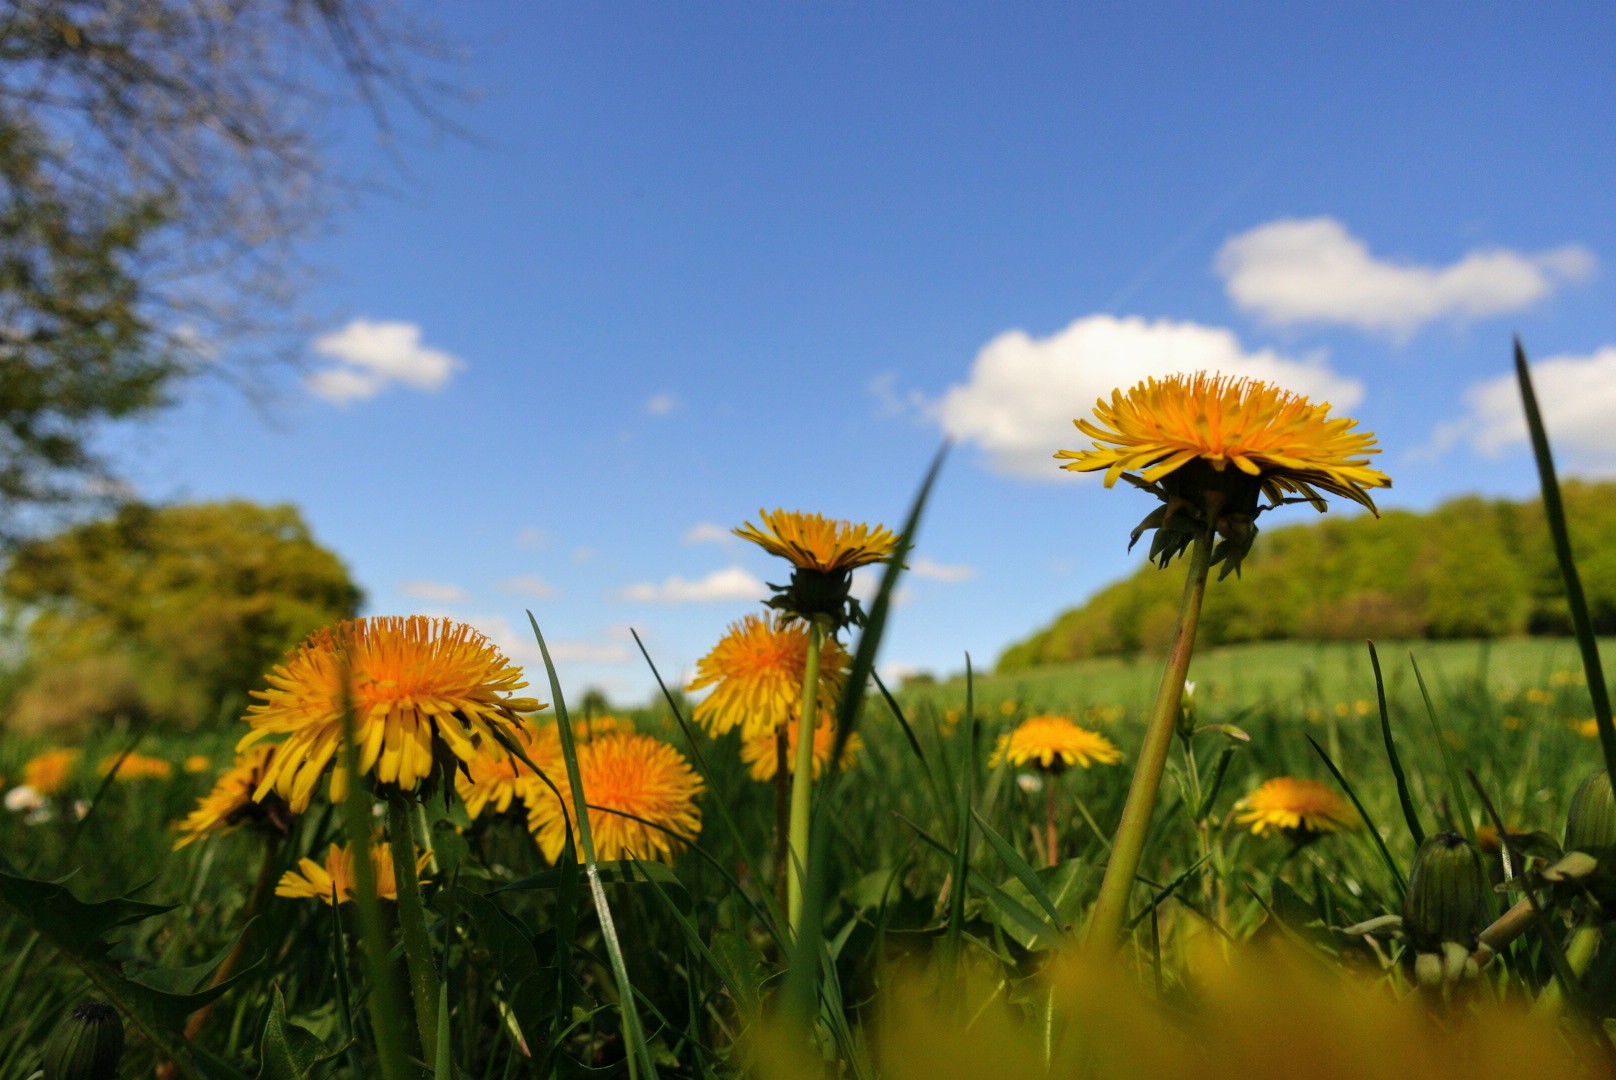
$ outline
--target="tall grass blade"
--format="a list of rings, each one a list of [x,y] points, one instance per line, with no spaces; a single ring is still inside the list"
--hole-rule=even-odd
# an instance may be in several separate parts
[[[1473,847],[1477,846],[1476,832],[1470,809],[1470,803],[1458,769],[1454,761],[1444,728],[1440,721],[1421,669],[1411,652],[1410,659],[1447,777],[1449,792],[1459,822],[1460,830]],[[1489,893],[1492,915],[1496,916],[1496,899],[1494,894]]]
[[[1539,409],[1523,347],[1518,337],[1514,341],[1514,363],[1534,455],[1539,475],[1542,502],[1562,577],[1575,635],[1581,655],[1607,772],[1616,784],[1616,728],[1613,723],[1608,689],[1586,599],[1574,558],[1564,508],[1548,438]]]
[[[1391,855],[1377,826],[1345,777],[1322,746],[1309,733],[1305,737],[1357,810],[1374,842],[1383,862],[1391,874],[1400,902],[1406,893],[1407,885],[1402,871]]]
[[[1416,849],[1424,841],[1425,833],[1418,814],[1413,804],[1406,778],[1394,741],[1389,720],[1389,714],[1382,671],[1374,643],[1370,640],[1367,644],[1375,679],[1378,705],[1383,739],[1389,763],[1393,774],[1402,811]]]
[[[965,657],[966,665],[966,711],[962,721],[965,752],[957,762],[955,822],[956,834],[954,857],[950,880],[949,911],[944,940],[945,978],[951,978],[958,961],[964,928],[965,886],[970,859],[972,800],[975,772],[976,719],[973,694],[974,672],[968,652]]]
[[[971,814],[983,836],[1012,873],[1027,889],[1029,893],[1049,915],[1057,926],[1063,925],[1064,921],[1055,903],[1034,870],[1004,837],[991,827],[979,812],[972,808]]]
[[[619,996],[622,1032],[631,1080],[658,1076],[634,1000],[635,996],[611,910],[602,885],[577,758],[576,742],[557,674],[541,631],[530,610],[528,616],[549,680],[564,760],[574,804],[576,827],[585,864],[585,874]]]

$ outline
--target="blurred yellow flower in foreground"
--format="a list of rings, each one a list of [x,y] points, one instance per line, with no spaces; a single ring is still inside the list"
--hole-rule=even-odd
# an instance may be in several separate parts
[[[273,745],[261,745],[249,749],[228,769],[222,773],[209,793],[198,800],[198,804],[185,819],[174,823],[173,828],[183,834],[174,844],[175,851],[213,832],[229,829],[249,821],[259,821],[284,834],[290,827],[291,812],[279,795],[270,795],[260,802],[252,798],[277,748]]]
[[[1317,780],[1287,777],[1269,779],[1236,804],[1236,823],[1250,826],[1254,835],[1263,836],[1272,827],[1294,837],[1355,826],[1356,811],[1329,786]]]
[[[1088,768],[1095,763],[1112,765],[1122,761],[1122,754],[1107,737],[1079,726],[1067,717],[1054,715],[1039,715],[1026,719],[1010,732],[1000,735],[988,763],[994,767],[1006,760],[1014,766],[1033,765],[1048,771],[1059,772],[1072,765]]]
[[[249,707],[246,719],[254,729],[237,744],[240,751],[271,735],[287,736],[255,796],[277,789],[298,813],[306,809],[316,785],[342,745],[344,704],[351,704],[357,742],[359,771],[407,793],[418,789],[441,762],[440,750],[468,764],[480,755],[503,755],[493,729],[513,730],[520,714],[542,708],[535,699],[510,696],[527,685],[522,672],[476,629],[450,620],[410,616],[351,620],[312,633],[287,660],[268,676],[269,690],[252,692],[262,702]],[[339,802],[346,793],[346,774],[339,767],[331,780],[331,797]]]
[[[331,904],[334,895],[338,904],[354,900],[357,881],[354,872],[354,852],[351,844],[340,848],[334,842],[329,848],[323,865],[309,858],[300,859],[297,871],[287,871],[277,884],[276,895],[291,898],[316,898]],[[395,870],[389,846],[378,837],[371,845],[371,859],[376,872],[377,894],[381,899],[397,900]],[[417,874],[431,861],[429,853],[420,853],[417,862]]]
[[[799,622],[781,627],[766,616],[749,615],[731,625],[713,649],[697,663],[696,676],[686,689],[693,692],[711,687],[711,692],[693,710],[694,719],[715,736],[739,726],[744,740],[764,736],[787,724],[794,728],[800,709],[810,630]],[[817,699],[823,715],[833,715],[846,674],[848,657],[835,638],[827,638],[822,645]]]
[[[72,778],[82,756],[82,751],[76,748],[55,748],[41,753],[30,759],[23,766],[21,783],[41,796],[50,797],[61,793]]]
[[[577,761],[581,786],[589,809],[589,824],[597,859],[605,861],[633,858],[668,862],[700,833],[701,816],[695,800],[705,785],[677,749],[653,736],[626,732],[607,733],[578,746]],[[584,856],[576,834],[575,807],[569,777],[563,767],[552,777],[560,796],[547,786],[529,788],[529,826],[546,858],[555,863],[563,853],[570,824],[580,862]]]
[[[116,768],[115,779],[121,782],[145,779],[167,779],[173,775],[173,765],[164,759],[132,752],[120,758],[116,754],[105,757],[98,766],[99,775],[105,776]]]
[[[741,759],[750,765],[751,778],[765,782],[774,780],[778,773],[778,759],[777,736],[772,732],[763,732],[744,739],[741,749]],[[835,722],[833,717],[823,714],[814,731],[812,754],[812,774],[815,781],[819,779],[828,763],[834,746]],[[839,764],[841,769],[850,768],[863,748],[863,739],[855,732],[849,736]],[[794,773],[800,725],[794,723],[788,726],[788,769]]]

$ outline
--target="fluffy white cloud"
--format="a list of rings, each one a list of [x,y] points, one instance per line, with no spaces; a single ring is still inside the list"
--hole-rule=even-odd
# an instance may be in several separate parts
[[[1532,364],[1532,378],[1548,434],[1558,458],[1566,467],[1587,474],[1616,475],[1616,362],[1616,346],[1606,346],[1587,356],[1558,356]],[[1434,442],[1437,450],[1460,440],[1482,455],[1496,457],[1529,440],[1515,377],[1511,374],[1471,386],[1463,396],[1468,410],[1462,420],[1439,426]]]
[[[507,593],[526,596],[539,599],[547,599],[556,596],[556,589],[552,584],[536,576],[523,575],[504,579],[499,584],[500,590]]]
[[[1362,400],[1363,384],[1330,371],[1322,362],[1291,359],[1269,350],[1246,352],[1232,331],[1195,323],[1090,315],[1047,337],[1035,339],[1019,329],[1002,332],[978,351],[965,384],[953,386],[929,408],[948,436],[980,445],[997,471],[1049,480],[1072,475],[1058,469],[1053,452],[1089,445],[1074,426],[1074,420],[1088,415],[1097,399],[1151,376],[1206,370],[1265,380],[1320,401],[1348,409]]]
[[[1221,247],[1214,264],[1234,304],[1272,323],[1331,322],[1404,337],[1439,319],[1472,320],[1526,309],[1565,283],[1584,280],[1596,270],[1595,256],[1576,244],[1530,255],[1502,248],[1475,250],[1447,266],[1414,265],[1377,258],[1336,219],[1322,217],[1273,221],[1234,236]]]
[[[335,361],[335,365],[309,374],[305,384],[315,395],[337,404],[369,399],[391,384],[400,383],[428,392],[442,388],[455,371],[465,367],[464,361],[445,351],[423,345],[421,327],[408,322],[374,322],[357,318],[338,331],[318,337],[312,345],[317,354]]]
[[[701,522],[690,528],[682,537],[683,542],[688,544],[709,543],[725,543],[735,538],[729,529],[721,525],[708,522]]]
[[[509,658],[528,670],[530,689],[526,692],[547,700],[548,690],[532,688],[546,686],[542,654],[530,626],[524,620],[519,625],[501,615],[470,615],[462,620],[483,634]],[[558,664],[624,664],[638,657],[621,640],[612,640],[618,635],[608,632],[605,639],[545,639],[553,663]]]
[[[461,603],[469,599],[468,593],[462,588],[454,584],[427,580],[416,579],[400,582],[397,587],[400,595],[439,604],[454,604]]]
[[[662,603],[675,603],[744,600],[761,600],[769,595],[767,585],[741,567],[730,567],[712,572],[699,580],[691,581],[677,575],[670,576],[661,583],[637,583],[622,589],[618,595],[622,599],[639,602]]]
[[[975,567],[963,564],[942,564],[923,556],[909,559],[908,572],[917,578],[936,580],[946,582],[959,582],[967,580],[975,576],[977,572]]]

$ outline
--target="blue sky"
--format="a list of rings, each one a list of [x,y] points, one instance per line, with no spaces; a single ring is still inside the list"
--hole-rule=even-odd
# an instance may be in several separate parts
[[[581,5],[476,3],[455,8],[468,100],[449,109],[469,140],[410,130],[386,153],[357,122],[333,146],[347,168],[388,179],[392,194],[361,199],[307,254],[327,275],[306,303],[326,324],[266,415],[218,384],[199,384],[177,409],[113,440],[124,471],[147,497],[294,501],[367,590],[370,614],[427,611],[465,618],[529,661],[524,609],[539,618],[572,691],[594,684],[631,703],[653,686],[626,630],[638,629],[665,675],[679,680],[782,567],[722,531],[777,505],[896,525],[944,436],[955,438],[889,639],[887,669],[989,666],[1002,648],[1137,564],[1124,547],[1146,497],[1059,472],[1049,454],[1081,443],[1071,422],[1114,384],[1205,365],[1271,379],[1328,401],[1378,434],[1395,487],[1381,503],[1421,508],[1460,491],[1523,495],[1533,476],[1507,376],[1511,333],[1542,363],[1540,390],[1568,472],[1616,474],[1616,94],[1616,10],[1607,5],[1344,5],[1329,14],[1276,5]]]

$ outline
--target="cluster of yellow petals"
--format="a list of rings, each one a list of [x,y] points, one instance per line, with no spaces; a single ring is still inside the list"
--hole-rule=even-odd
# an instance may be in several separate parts
[[[221,774],[208,794],[200,798],[197,805],[185,819],[174,823],[173,828],[182,834],[173,846],[176,851],[211,833],[231,828],[260,810],[261,804],[254,800],[254,795],[276,750],[274,745],[261,745],[249,749],[228,769]]]
[[[502,753],[497,756],[484,753],[467,764],[465,770],[456,774],[457,793],[464,804],[469,818],[476,820],[487,807],[497,814],[507,813],[515,801],[531,803],[531,795],[540,789],[548,791],[548,786],[527,764],[515,756]],[[533,764],[553,781],[566,774],[558,725],[553,722],[540,724],[524,721],[511,732],[512,740]],[[619,730],[625,726],[616,717],[603,716],[573,723],[575,738],[580,744],[600,734]]]
[[[705,785],[676,748],[650,735],[620,731],[603,734],[577,746],[577,767],[588,811],[588,821],[597,859],[607,861],[631,858],[668,862],[699,834],[702,818],[695,799]],[[570,823],[579,860],[584,856],[572,817],[575,809],[570,780],[562,768],[553,777],[557,792],[547,786],[530,788],[529,826],[545,856],[554,863],[563,853]]]
[[[64,747],[44,751],[25,762],[22,769],[22,784],[30,788],[41,796],[49,797],[61,794],[70,782],[82,756],[82,751],[76,748]]]
[[[1313,779],[1281,777],[1268,780],[1236,804],[1238,824],[1249,825],[1254,835],[1263,836],[1271,827],[1288,832],[1316,833],[1354,826],[1356,818],[1354,809],[1328,785]]]
[[[1342,496],[1374,510],[1367,489],[1392,485],[1388,475],[1368,466],[1368,456],[1379,452],[1372,433],[1355,432],[1356,420],[1329,417],[1330,406],[1256,380],[1199,372],[1144,380],[1125,393],[1119,389],[1095,403],[1094,420],[1074,420],[1078,429],[1095,440],[1091,449],[1058,451],[1054,457],[1072,460],[1062,468],[1079,471],[1104,471],[1107,488],[1128,471],[1151,483],[1199,458],[1220,473],[1230,466],[1261,481],[1262,490],[1274,504],[1287,495],[1297,495],[1323,508],[1320,490]]]
[[[513,730],[520,713],[538,711],[537,700],[510,696],[527,685],[521,671],[478,631],[450,620],[411,616],[351,620],[317,631],[268,676],[269,690],[252,692],[263,701],[249,707],[246,719],[254,729],[238,743],[238,751],[274,734],[286,736],[255,797],[261,798],[273,788],[285,796],[295,813],[304,811],[320,778],[342,744],[344,707],[351,704],[360,772],[407,792],[415,790],[434,768],[434,744],[441,744],[467,764],[483,755],[503,755],[494,729]],[[331,798],[339,801],[346,793],[346,774],[339,767],[331,782]]]
[[[693,708],[694,719],[715,736],[740,726],[743,739],[770,737],[781,725],[795,727],[800,710],[809,639],[809,627],[799,622],[781,626],[766,616],[750,615],[731,625],[712,650],[697,663],[696,676],[686,688],[692,692],[712,688],[710,694]],[[846,675],[848,654],[832,636],[823,641],[820,658],[818,700],[824,715],[833,715]]]
[[[745,738],[741,747],[741,759],[750,765],[749,773],[754,779],[765,782],[774,780],[778,772],[778,756],[777,735],[773,732],[764,731]],[[835,740],[835,721],[831,715],[822,715],[813,733],[812,761],[812,778],[817,782],[829,763]],[[845,770],[852,766],[863,747],[863,739],[856,733],[852,733],[846,742],[838,767]],[[788,726],[788,770],[794,773],[800,725],[793,723]]]
[[[310,858],[300,859],[297,870],[287,871],[277,883],[276,895],[291,898],[312,898],[339,904],[355,899],[356,882],[353,845],[340,847],[333,843],[329,848],[323,865]],[[382,899],[397,900],[397,889],[394,864],[389,846],[378,839],[371,844],[370,855],[375,872],[377,896]],[[417,874],[423,871],[431,859],[429,854],[421,853],[417,861]]]
[[[732,531],[738,536],[756,543],[772,554],[787,559],[797,568],[828,573],[838,573],[891,558],[898,538],[885,527],[826,518],[820,515],[778,509],[771,513],[760,509],[761,528],[747,522]]]
[[[116,770],[114,779],[121,782],[146,779],[169,779],[173,773],[173,765],[167,760],[130,751],[120,759],[116,754],[105,757],[98,766],[99,775],[105,776]]]
[[[1024,720],[1012,731],[1000,735],[990,758],[990,765],[997,766],[1006,760],[1013,766],[1033,765],[1042,769],[1056,771],[1075,765],[1087,768],[1096,763],[1112,765],[1122,761],[1122,753],[1106,736],[1079,726],[1067,717],[1055,715],[1037,715]]]

